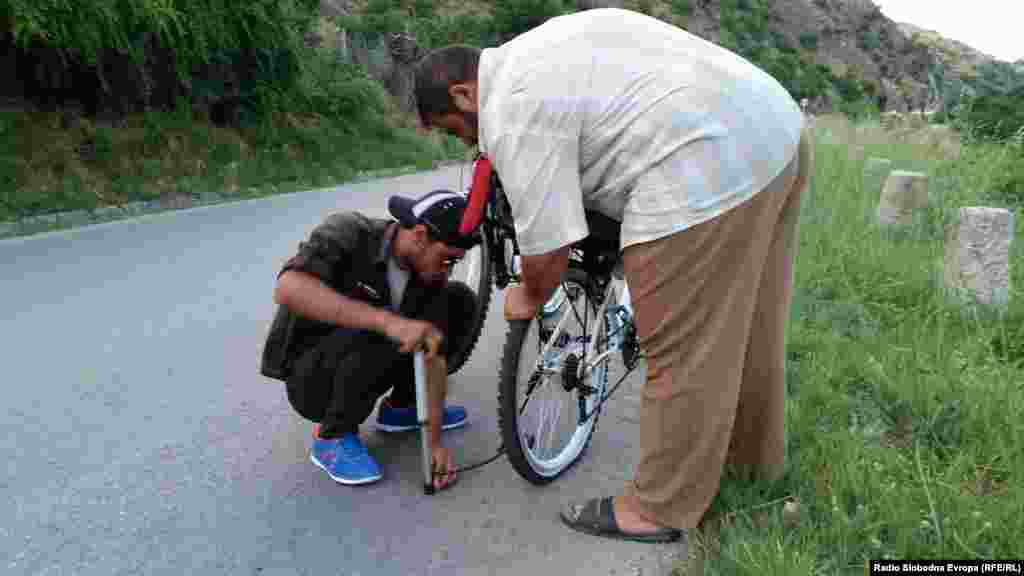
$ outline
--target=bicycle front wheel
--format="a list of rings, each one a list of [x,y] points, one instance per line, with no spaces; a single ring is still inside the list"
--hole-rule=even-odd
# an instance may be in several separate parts
[[[464,345],[458,350],[453,351],[448,366],[448,373],[453,374],[463,367],[468,360],[481,335],[491,300],[493,283],[492,278],[492,268],[489,244],[485,241],[467,251],[463,260],[454,266],[449,275],[449,281],[461,282],[470,288],[476,296],[477,306],[472,317],[468,321],[469,334],[464,341]]]
[[[499,381],[499,424],[505,449],[513,467],[523,478],[535,485],[549,484],[577,462],[589,443],[596,428],[600,401],[607,389],[607,360],[601,363],[582,377],[577,376],[577,367],[584,363],[585,346],[588,341],[597,341],[596,354],[605,351],[606,319],[597,317],[598,301],[589,291],[585,272],[571,268],[563,280],[562,290],[553,296],[545,316],[511,323],[506,338]],[[563,315],[568,315],[561,327],[556,330],[558,319]]]

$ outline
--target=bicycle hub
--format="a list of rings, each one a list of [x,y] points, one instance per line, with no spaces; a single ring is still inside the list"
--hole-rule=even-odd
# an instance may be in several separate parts
[[[563,367],[563,378],[562,385],[565,391],[568,392],[580,386],[581,383],[578,375],[579,371],[580,358],[575,354],[569,353],[565,359]]]

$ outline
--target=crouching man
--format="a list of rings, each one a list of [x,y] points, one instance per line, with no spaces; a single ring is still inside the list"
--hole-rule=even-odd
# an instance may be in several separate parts
[[[381,402],[376,425],[380,431],[395,432],[417,428],[412,351],[426,348],[429,431],[436,489],[443,489],[455,481],[452,455],[441,443],[441,431],[466,424],[466,410],[459,406],[445,406],[448,355],[460,348],[477,303],[475,295],[464,283],[448,282],[449,270],[477,240],[459,236],[458,229],[466,203],[464,196],[440,189],[417,199],[391,197],[388,208],[395,220],[372,218],[356,212],[340,212],[327,217],[280,270],[273,300],[279,305],[263,354],[261,373],[285,381],[288,401],[301,416],[315,423],[310,458],[338,483],[353,485],[374,482],[382,477],[381,469],[361,440],[357,428],[370,416],[378,400],[390,390],[390,395]],[[435,355],[427,343],[441,343]]]

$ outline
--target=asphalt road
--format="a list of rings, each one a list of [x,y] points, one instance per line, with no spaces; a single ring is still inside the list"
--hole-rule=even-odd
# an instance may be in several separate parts
[[[521,479],[505,459],[463,474],[454,489],[430,497],[422,495],[417,435],[379,435],[364,425],[370,448],[384,469],[385,479],[369,486],[347,487],[335,483],[309,462],[310,425],[290,410],[282,384],[258,374],[259,355],[274,309],[272,294],[277,269],[326,213],[344,208],[384,215],[388,193],[419,194],[438,187],[459,187],[459,167],[439,171],[238,203],[161,214],[44,235],[0,241],[0,352],[5,410],[0,415],[0,458],[7,465],[0,478],[0,573],[13,575],[118,574],[346,575],[465,574],[666,574],[683,547],[613,542],[572,532],[562,526],[556,512],[570,498],[617,493],[635,461],[637,391],[643,370],[630,377],[610,403],[584,461],[552,485],[535,488]],[[481,461],[498,450],[496,371],[504,335],[501,294],[496,292],[484,333],[472,359],[450,382],[450,400],[468,406],[471,425],[444,436],[461,464]]]

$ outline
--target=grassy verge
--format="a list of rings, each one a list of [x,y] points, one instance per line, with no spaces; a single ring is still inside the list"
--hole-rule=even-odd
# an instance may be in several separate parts
[[[1024,413],[1024,226],[1019,208],[1012,268],[1014,291],[1010,308],[1003,316],[971,313],[942,295],[940,269],[944,247],[942,231],[962,205],[1010,206],[991,194],[993,174],[1000,174],[1011,160],[1004,147],[966,145],[957,157],[949,153],[957,147],[923,141],[920,133],[892,134],[870,125],[857,127],[824,121],[818,124],[817,167],[812,191],[804,202],[796,296],[789,333],[788,388],[789,471],[775,485],[745,483],[728,478],[693,546],[706,574],[864,574],[867,559],[1024,558],[1024,432],[1019,415]],[[934,203],[910,234],[883,235],[872,225],[881,187],[865,187],[861,178],[865,157],[889,157],[895,169],[925,170],[930,176]],[[782,513],[784,500],[800,501],[799,522],[788,527]]]
[[[465,149],[452,139],[421,135],[395,113],[367,115],[345,120],[294,114],[274,114],[258,124],[237,129],[219,127],[183,108],[176,112],[156,112],[132,116],[114,124],[69,115],[66,111],[46,112],[13,108],[0,111],[0,221],[15,221],[42,214],[74,210],[88,210],[131,202],[215,193],[228,198],[243,198],[334,185],[350,181],[363,172],[409,167],[431,169],[438,161],[465,158]]]

